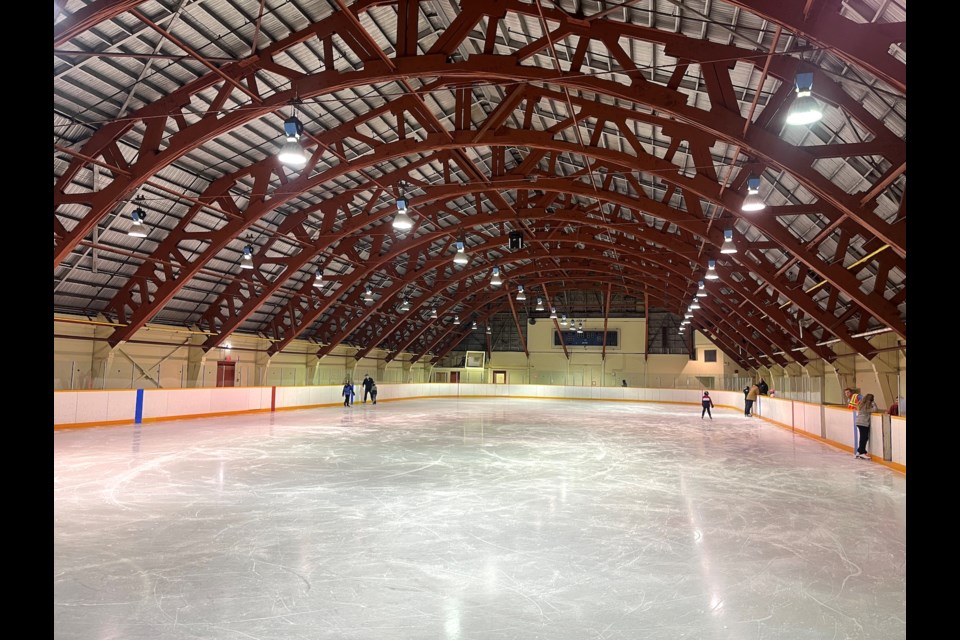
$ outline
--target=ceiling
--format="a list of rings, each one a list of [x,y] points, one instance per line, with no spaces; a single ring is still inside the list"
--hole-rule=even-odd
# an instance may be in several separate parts
[[[56,0],[54,24],[54,312],[104,318],[116,325],[107,342],[120,345],[148,323],[200,328],[209,334],[203,349],[215,348],[236,332],[268,337],[275,353],[297,338],[314,341],[320,358],[342,343],[356,346],[358,359],[375,348],[441,357],[460,342],[473,320],[532,312],[537,296],[561,312],[595,317],[660,310],[683,316],[703,279],[707,293],[691,323],[744,368],[837,359],[838,345],[872,359],[871,331],[891,331],[905,338],[906,316],[906,41],[904,1],[646,0],[321,1],[293,0]],[[823,119],[809,125],[787,125],[797,73],[813,73],[813,95],[823,108]],[[294,170],[276,159],[291,115],[302,121],[306,166]],[[763,211],[741,212],[750,177],[758,178]],[[407,197],[413,229],[393,229],[399,196]],[[144,211],[147,238],[130,237],[131,213]],[[452,263],[457,241],[465,242],[469,265]],[[725,231],[731,233],[737,254],[720,253]],[[509,233],[520,232],[524,247],[509,249]],[[494,266],[501,270],[503,286],[489,285]],[[240,268],[249,246],[254,269]],[[516,302],[517,285],[525,287],[527,302]],[[562,307],[574,291],[577,310]],[[711,262],[719,278],[704,280]]]

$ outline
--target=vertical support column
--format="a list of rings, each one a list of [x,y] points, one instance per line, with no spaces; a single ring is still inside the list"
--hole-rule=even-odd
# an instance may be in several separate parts
[[[856,380],[856,360],[858,356],[853,350],[840,343],[833,349],[842,355],[834,361],[834,370],[839,387],[839,397],[845,408],[847,401],[843,394],[843,390],[848,387],[856,392],[858,388]],[[854,451],[859,447],[859,431],[856,426],[856,411],[850,411],[850,422],[852,430],[852,439]]]
[[[881,397],[875,399],[877,405],[886,410],[898,397],[898,381],[900,352],[898,346],[899,341],[896,335],[892,333],[876,336],[871,340],[872,344],[882,351],[869,363],[876,378]]]
[[[318,384],[320,360],[316,355],[316,353],[308,351],[305,355],[305,386],[314,386]]]
[[[803,372],[805,377],[805,388],[811,391],[816,387],[819,397],[820,413],[820,433],[821,437],[826,438],[826,431],[824,422],[825,414],[823,403],[823,396],[824,392],[826,368],[823,360],[818,359],[809,361],[803,368]]]
[[[201,345],[205,342],[206,336],[200,333],[195,333],[190,335],[188,340],[186,374],[184,381],[184,388],[197,388],[203,385],[202,374],[206,361],[207,355],[203,350]],[[199,331],[199,327],[192,325],[191,330]]]
[[[268,373],[271,364],[272,356],[268,353],[266,349],[258,349],[254,358],[254,384],[257,386],[267,386],[269,378]]]
[[[852,349],[841,343],[834,346],[834,351],[840,355],[833,363],[833,371],[838,387],[837,391],[838,395],[838,402],[845,402],[842,393],[844,388],[858,389],[856,377],[856,362],[857,354]]]
[[[797,386],[797,381],[803,376],[803,368],[797,362],[792,362],[781,368],[783,373],[783,379],[780,385],[784,391],[788,390],[793,391],[795,386]],[[781,390],[778,386],[777,391],[779,397]]]
[[[401,361],[403,374],[401,382],[406,383],[410,382],[412,363],[408,360]]]
[[[106,338],[113,334],[114,328],[109,326],[97,326],[94,330],[94,336],[99,339],[94,342],[89,379],[89,383],[81,388],[97,388],[96,382],[95,382],[98,370],[103,378],[100,385],[101,388],[106,388],[106,380],[111,369],[116,352],[116,348],[112,347],[106,342]],[[98,314],[97,319],[104,322],[108,322],[107,318]]]
[[[344,355],[344,380],[349,380],[356,383],[355,376],[356,369],[358,362],[354,356],[359,353],[359,349],[355,348],[350,348]]]

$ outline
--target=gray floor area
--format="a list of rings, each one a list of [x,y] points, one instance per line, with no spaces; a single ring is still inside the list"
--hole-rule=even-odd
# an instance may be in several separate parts
[[[906,637],[906,478],[894,471],[730,410],[714,409],[714,420],[700,420],[700,407],[581,401],[452,399],[413,401],[55,432],[54,443],[54,632],[57,639],[562,639],[723,639],[897,639]]]

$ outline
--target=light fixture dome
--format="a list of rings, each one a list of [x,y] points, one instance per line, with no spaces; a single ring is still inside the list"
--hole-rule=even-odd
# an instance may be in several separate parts
[[[301,168],[306,165],[307,157],[299,141],[295,140],[288,140],[282,147],[277,157],[281,163],[294,168]]]
[[[413,224],[413,220],[407,214],[405,209],[399,210],[394,218],[392,224],[393,228],[397,230],[408,230],[412,228]]]

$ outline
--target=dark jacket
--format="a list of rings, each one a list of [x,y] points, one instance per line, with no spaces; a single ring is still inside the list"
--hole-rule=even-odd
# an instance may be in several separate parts
[[[759,384],[758,385],[760,395],[768,395],[769,388],[768,384],[764,381],[761,380]]]

